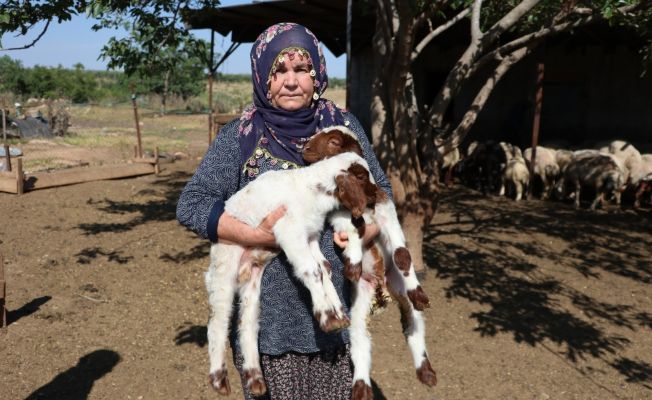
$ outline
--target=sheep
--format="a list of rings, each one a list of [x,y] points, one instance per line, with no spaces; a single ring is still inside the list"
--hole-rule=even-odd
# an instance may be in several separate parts
[[[615,162],[613,158],[608,156],[584,151],[576,154],[574,158],[568,165],[563,176],[560,181],[558,187],[563,193],[562,199],[566,197],[565,195],[569,186],[573,187],[574,195],[575,207],[579,209],[580,203],[580,194],[582,186],[593,187],[596,191],[596,197],[592,203],[590,208],[593,210],[604,202],[605,196],[612,193],[618,194],[623,190],[625,182],[622,172]]]
[[[515,188],[515,200],[517,201],[521,200],[523,195],[527,192],[530,178],[529,171],[523,157],[515,157],[508,161],[508,162],[503,173],[503,178],[501,188],[500,195],[505,195],[506,184],[509,184]]]
[[[643,154],[638,162],[633,164],[630,176],[631,185],[635,191],[635,200],[634,207],[638,209],[641,205],[641,198],[647,193],[652,192],[652,154]]]
[[[449,151],[444,154],[445,149],[442,147],[437,147],[437,157],[440,163],[440,167],[442,171],[445,171],[444,178],[444,182],[447,187],[451,187],[454,167],[461,159],[459,149],[456,147]]]
[[[468,147],[473,149],[469,156],[458,163],[455,168],[455,173],[467,184],[480,189],[483,194],[497,189],[500,184],[502,171],[507,161],[507,156],[505,151],[501,145],[493,141],[487,141],[478,143],[474,142]]]
[[[374,222],[380,227],[380,235],[369,245],[363,249],[359,229],[346,211],[342,210],[331,213],[330,222],[335,230],[347,232],[349,240],[343,252],[346,266],[354,264],[360,259],[359,252],[363,251],[358,274],[349,277],[354,283],[355,297],[351,310],[351,324],[349,328],[351,340],[351,356],[354,368],[352,399],[356,400],[373,398],[370,380],[371,357],[371,344],[366,322],[374,292],[372,285],[368,281],[358,278],[362,272],[386,278],[387,288],[399,307],[404,334],[411,352],[418,379],[425,384],[433,387],[436,383],[436,374],[430,365],[425,345],[425,325],[420,311],[429,306],[429,302],[416,277],[409,252],[405,246],[405,240],[394,205],[379,187],[375,206],[372,212],[367,212],[363,215],[367,223]],[[333,127],[316,134],[304,147],[303,159],[307,162],[314,162],[335,155],[342,151],[354,151],[361,155],[361,147],[354,148],[353,143],[357,143],[356,135],[345,127]]]
[[[347,152],[302,169],[270,171],[262,175],[229,198],[225,204],[225,212],[251,226],[257,226],[273,210],[282,205],[287,207],[287,213],[274,224],[273,231],[277,243],[293,267],[294,274],[309,289],[312,299],[314,316],[318,321],[321,329],[327,332],[348,327],[350,322],[344,311],[337,293],[330,279],[330,267],[319,250],[318,237],[328,213],[342,206],[346,207],[354,218],[361,218],[364,209],[375,202],[375,186],[371,183],[368,165],[364,159],[355,153]],[[257,248],[246,252],[242,246],[217,242],[211,246],[209,270],[206,274],[206,285],[212,311],[208,324],[208,333],[211,385],[221,394],[229,394],[230,390],[225,363],[225,354],[231,308],[235,290],[239,292],[241,306],[239,330],[246,387],[253,395],[263,395],[267,389],[261,372],[258,350],[258,326],[260,283],[264,267],[277,253],[267,249]],[[257,207],[250,207],[255,202]]]
[[[555,152],[555,161],[559,167],[560,175],[564,173],[567,166],[573,159],[573,152],[569,150],[563,149],[556,149]]]
[[[560,169],[555,160],[555,151],[539,145],[536,149],[536,155],[533,169],[533,173],[540,178],[543,184],[542,199],[546,200],[550,197],[556,181],[560,174]],[[531,161],[532,148],[527,148],[523,153],[524,158],[529,166]]]

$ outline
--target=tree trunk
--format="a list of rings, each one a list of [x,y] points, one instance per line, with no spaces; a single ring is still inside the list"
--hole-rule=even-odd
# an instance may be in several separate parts
[[[169,70],[165,72],[164,85],[161,101],[161,113],[162,115],[166,115],[167,110],[166,106],[167,100],[169,93],[169,82],[170,72]]]

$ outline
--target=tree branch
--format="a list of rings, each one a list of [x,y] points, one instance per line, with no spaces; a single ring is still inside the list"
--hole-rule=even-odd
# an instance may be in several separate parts
[[[468,15],[470,11],[470,8],[466,8],[444,24],[439,26],[423,38],[415,48],[411,55],[411,62],[414,62],[416,58],[420,55],[424,48],[434,39],[453,25]]]
[[[472,127],[476,120],[478,115],[483,108],[497,84],[509,69],[528,54],[535,47],[533,42],[529,46],[520,48],[516,50],[504,58],[479,91],[471,105],[460,123],[448,139],[444,140],[440,137],[435,139],[435,145],[447,149],[458,147],[461,142]]]
[[[482,4],[482,0],[475,0],[472,6],[471,27],[471,38],[472,42],[477,42],[482,36],[482,32],[480,28],[480,16]]]
[[[504,32],[509,29],[521,18],[542,0],[524,0],[516,6],[491,27],[482,37],[483,46],[493,42]]]
[[[35,45],[42,37],[46,32],[48,28],[51,21],[51,19],[48,19],[41,33],[29,44],[21,47],[5,48],[0,49],[0,51],[5,51],[20,50],[29,48]]]

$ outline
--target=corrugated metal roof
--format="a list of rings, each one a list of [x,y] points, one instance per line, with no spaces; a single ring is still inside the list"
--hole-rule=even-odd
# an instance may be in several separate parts
[[[191,29],[212,29],[226,37],[230,32],[233,42],[253,42],[261,32],[271,25],[281,22],[294,22],[308,27],[329,49],[336,57],[346,52],[346,18],[347,0],[274,0],[255,2],[251,4],[208,9],[194,10],[184,13],[184,20]],[[373,11],[364,9],[361,4],[354,4],[354,20],[352,28],[352,41],[354,48],[359,44],[366,43],[371,39],[375,25]]]

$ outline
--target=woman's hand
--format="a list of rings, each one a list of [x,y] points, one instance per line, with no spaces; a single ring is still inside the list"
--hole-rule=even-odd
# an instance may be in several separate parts
[[[269,244],[265,247],[276,247],[276,242],[274,234],[272,230],[276,222],[285,215],[287,209],[285,205],[281,205],[266,216],[256,229],[258,232],[258,239],[261,243],[265,243]]]
[[[370,224],[365,224],[365,232],[362,238],[363,245],[370,243],[380,232],[378,225],[374,223]],[[343,231],[339,232],[334,232],[334,241],[339,247],[343,249],[347,246],[348,242],[348,234]]]
[[[246,247],[276,247],[277,245],[272,229],[276,222],[285,215],[287,209],[285,205],[281,205],[266,216],[258,227],[253,227],[235,218],[227,213],[223,213],[219,220],[218,227],[218,242],[228,244],[237,244]]]

